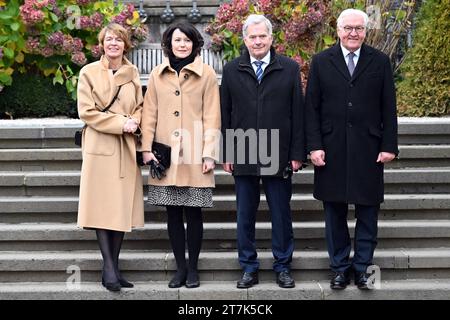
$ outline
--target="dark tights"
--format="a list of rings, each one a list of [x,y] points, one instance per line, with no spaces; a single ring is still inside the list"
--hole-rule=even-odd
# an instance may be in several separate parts
[[[195,280],[198,276],[197,268],[199,255],[201,248],[203,233],[203,224],[201,208],[197,207],[167,206],[168,222],[168,231],[171,244],[177,266],[177,277],[185,278],[187,273],[188,279]],[[188,265],[186,264],[185,251],[185,242],[187,238],[189,258]],[[187,227],[187,237],[186,239],[183,218],[183,208],[186,217]]]
[[[110,283],[116,283],[119,279],[123,279],[120,273],[118,264],[119,260],[119,256],[124,236],[124,232],[117,231],[111,230],[100,229],[96,229],[96,234],[100,249],[103,259],[103,271],[102,276],[105,282]]]

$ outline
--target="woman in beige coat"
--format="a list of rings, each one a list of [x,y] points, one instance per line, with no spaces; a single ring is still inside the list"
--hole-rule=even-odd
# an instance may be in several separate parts
[[[212,189],[214,185],[214,167],[218,157],[220,131],[220,114],[219,93],[216,74],[211,67],[203,63],[199,54],[203,45],[203,38],[193,25],[186,23],[179,23],[170,26],[163,34],[162,45],[166,57],[162,64],[155,68],[151,73],[144,100],[142,119],[142,146],[144,161],[157,160],[151,150],[153,141],[171,145],[171,165],[162,179],[149,177],[149,187],[148,202],[154,205],[166,206],[168,217],[168,231],[177,266],[177,272],[169,284],[169,288],[178,288],[185,284],[187,288],[199,287],[197,267],[203,234],[202,207],[212,207]],[[185,231],[183,221],[183,210],[187,220],[187,239],[189,258],[188,265],[185,259]]]
[[[132,46],[126,30],[118,24],[110,24],[99,33],[99,43],[104,53],[100,60],[87,65],[81,69],[78,85],[78,111],[80,119],[86,124],[82,140],[82,152],[83,160],[81,174],[78,219],[78,226],[95,230],[103,259],[102,283],[108,290],[117,291],[122,287],[134,287],[122,277],[118,267],[118,261],[124,233],[131,231],[132,227],[140,227],[144,226],[143,191],[142,173],[136,163],[136,138],[133,134],[138,128],[141,117],[143,99],[138,71],[123,55]],[[110,109],[105,112],[101,111],[111,104]]]

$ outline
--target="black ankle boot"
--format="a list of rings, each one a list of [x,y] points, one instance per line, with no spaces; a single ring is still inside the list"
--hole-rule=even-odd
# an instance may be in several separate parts
[[[186,288],[195,288],[200,286],[200,284],[198,272],[197,270],[189,270],[187,277],[186,284],[185,283]]]
[[[182,271],[178,271],[178,269],[175,275],[170,281],[168,285],[169,288],[178,288],[186,284],[187,272],[186,270]]]

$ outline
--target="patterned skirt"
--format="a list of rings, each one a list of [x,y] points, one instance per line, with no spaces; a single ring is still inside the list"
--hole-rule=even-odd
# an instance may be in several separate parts
[[[212,188],[185,187],[171,186],[159,186],[149,185],[148,200],[147,200],[150,204],[160,206],[179,206],[198,207],[209,208],[213,206],[212,195]]]

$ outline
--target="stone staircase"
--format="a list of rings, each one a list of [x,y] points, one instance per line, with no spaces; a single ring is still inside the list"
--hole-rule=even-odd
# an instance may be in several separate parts
[[[268,208],[263,195],[258,215],[257,240],[261,262],[260,284],[248,290],[235,289],[235,283],[241,272],[237,261],[235,200],[232,177],[219,169],[216,174],[215,207],[204,211],[204,241],[199,264],[202,286],[196,289],[168,289],[167,283],[176,268],[167,235],[164,209],[146,205],[146,226],[126,235],[121,258],[121,268],[129,280],[135,282],[136,287],[114,294],[107,291],[100,285],[101,258],[93,231],[80,230],[76,226],[77,207],[81,160],[80,150],[73,145],[73,132],[82,125],[79,120],[28,120],[0,121],[0,299],[203,299],[317,299],[448,299],[450,295],[450,119],[419,119],[401,118],[399,122],[400,158],[388,166],[385,173],[386,199],[381,209],[379,223],[379,241],[374,261],[381,269],[381,288],[363,293],[352,285],[342,292],[329,290],[329,265],[324,236],[324,224],[321,203],[312,198],[313,173],[310,167],[294,176],[294,194],[292,203],[296,249],[291,269],[298,285],[293,289],[280,289],[274,282],[270,244],[271,235]],[[81,278],[81,286],[69,281],[78,274]],[[351,221],[351,234],[355,224]],[[72,270],[81,270],[73,275]]]

